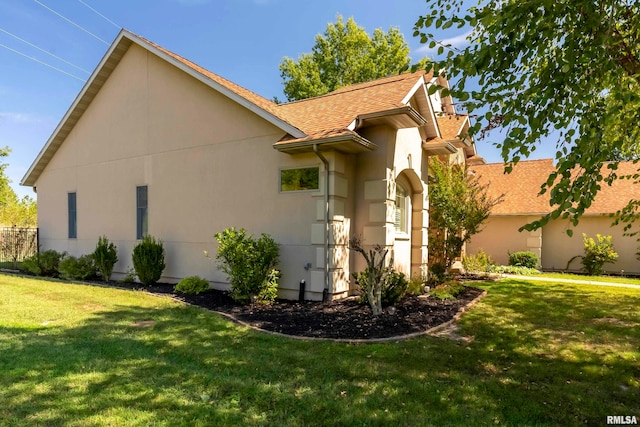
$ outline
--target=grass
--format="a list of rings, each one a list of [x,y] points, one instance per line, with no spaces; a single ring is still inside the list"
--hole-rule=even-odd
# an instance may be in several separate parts
[[[535,276],[540,278],[561,279],[584,280],[586,281],[599,282],[622,283],[640,285],[640,278],[634,277],[608,276],[591,276],[578,274],[566,273],[558,273],[544,272]]]
[[[232,323],[213,313],[141,293],[0,275],[0,425],[56,426],[293,425],[550,425],[605,424],[607,415],[640,415],[640,290],[510,280],[480,284],[489,294],[461,319],[458,334],[474,338],[465,342],[431,336],[398,343],[359,345],[289,339],[262,334]]]

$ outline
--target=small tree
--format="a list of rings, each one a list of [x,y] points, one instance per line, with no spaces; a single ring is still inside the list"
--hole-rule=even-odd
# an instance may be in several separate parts
[[[429,228],[429,266],[432,277],[439,282],[443,281],[448,271],[456,257],[460,256],[463,245],[475,234],[479,232],[481,224],[487,219],[493,207],[502,201],[503,197],[492,198],[487,194],[487,185],[481,185],[476,177],[470,174],[463,166],[448,164],[437,158],[431,158],[429,165],[434,179],[429,188],[430,221]]]
[[[100,236],[97,245],[92,255],[94,262],[104,281],[109,281],[114,265],[118,261],[117,254],[117,249],[115,245],[109,241],[106,236]]]
[[[166,266],[165,261],[165,253],[162,241],[156,239],[150,235],[146,235],[141,242],[137,244],[134,248],[132,256],[133,265],[136,273],[141,283],[147,286],[155,284],[160,278],[162,273]]]
[[[366,299],[370,306],[373,315],[378,317],[382,312],[382,299],[384,277],[387,270],[386,265],[386,257],[388,253],[388,249],[378,244],[368,251],[365,250],[359,237],[353,237],[349,243],[349,248],[361,254],[365,259],[367,266],[364,271],[356,275],[356,279],[366,295]]]

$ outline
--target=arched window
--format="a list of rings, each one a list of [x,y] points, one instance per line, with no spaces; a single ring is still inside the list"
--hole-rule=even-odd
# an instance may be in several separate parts
[[[403,233],[408,234],[409,230],[410,199],[409,193],[406,188],[401,185],[397,182],[396,192],[395,215],[395,227],[396,233]]]

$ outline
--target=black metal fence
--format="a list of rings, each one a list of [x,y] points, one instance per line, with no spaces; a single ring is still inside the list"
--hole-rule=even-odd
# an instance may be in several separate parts
[[[37,253],[38,249],[38,228],[1,227],[0,230],[0,268],[17,268],[22,261],[27,257]]]

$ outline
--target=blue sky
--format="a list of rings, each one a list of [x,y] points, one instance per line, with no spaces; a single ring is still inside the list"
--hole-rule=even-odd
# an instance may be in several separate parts
[[[329,22],[334,22],[338,13],[353,18],[370,33],[376,28],[387,30],[392,26],[400,29],[409,44],[413,61],[435,55],[412,36],[414,23],[421,14],[427,13],[426,3],[419,0],[311,0],[303,2],[298,0],[1,0],[0,5],[0,131],[0,145],[12,148],[7,173],[17,193],[33,195],[31,188],[18,186],[19,182],[81,89],[85,80],[98,64],[122,26],[182,56],[267,98],[275,96],[284,99],[278,66],[284,56],[296,58],[302,53],[310,51],[316,35],[323,32]],[[490,162],[501,161],[499,154],[488,139],[478,143],[478,152]],[[459,31],[439,34],[440,38],[464,44],[463,32]],[[55,70],[23,55],[29,56],[59,69]]]

